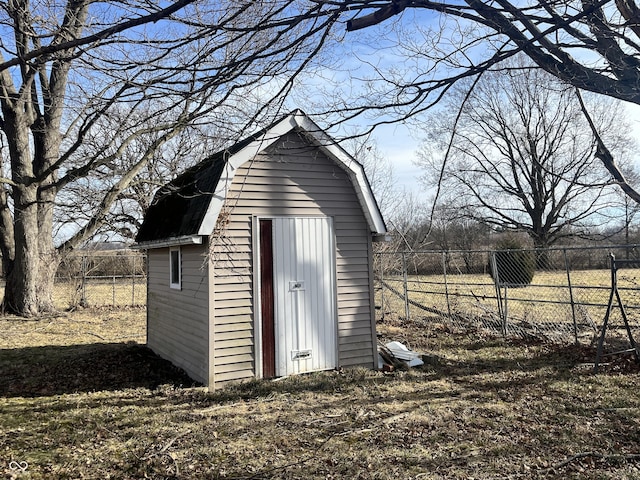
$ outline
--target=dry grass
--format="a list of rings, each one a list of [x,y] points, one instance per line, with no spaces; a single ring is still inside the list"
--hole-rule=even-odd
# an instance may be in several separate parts
[[[83,303],[93,308],[116,307],[138,307],[146,305],[146,281],[140,278],[134,279],[107,278],[98,280],[94,279],[88,280],[84,286],[84,300],[83,296],[83,289],[80,280],[57,281],[54,286],[54,305],[56,309],[65,310],[77,307]],[[0,299],[4,293],[4,287],[0,282]]]
[[[92,344],[100,341],[105,342],[129,342],[146,343],[146,309],[140,308],[121,308],[119,309],[82,309],[72,312],[62,312],[58,314],[34,319],[27,319],[20,317],[0,317],[1,330],[3,334],[0,338],[0,349],[8,349],[26,347],[53,346],[63,346],[85,344]]]
[[[626,479],[640,478],[640,376],[635,365],[622,360],[596,376],[583,362],[592,360],[593,351],[582,348],[516,343],[454,331],[425,318],[409,323],[388,316],[379,327],[384,339],[399,339],[440,359],[423,369],[386,375],[361,369],[305,375],[274,382],[254,381],[229,387],[211,394],[198,387],[182,387],[188,380],[135,342],[144,340],[144,310],[87,311],[37,322],[18,319],[0,319],[0,329],[8,334],[0,340],[0,472],[9,478],[39,479],[64,478],[119,478],[194,479],[209,478],[438,479],[543,478]]]

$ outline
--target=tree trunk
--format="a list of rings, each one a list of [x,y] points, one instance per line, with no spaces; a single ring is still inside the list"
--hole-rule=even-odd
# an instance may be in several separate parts
[[[3,309],[22,316],[33,316],[38,314],[38,297],[37,293],[39,281],[39,262],[38,242],[34,241],[37,237],[37,188],[33,186],[25,187],[14,187],[15,216],[14,227],[15,249],[15,258],[8,274],[7,278],[3,303]]]
[[[54,189],[42,191],[41,187],[39,194],[38,213],[38,231],[39,269],[38,273],[39,279],[39,286],[37,295],[38,307],[39,312],[51,312],[55,310],[53,299],[54,291],[54,283],[55,277],[59,263],[59,255],[56,250],[53,243],[53,208],[55,197]]]
[[[38,273],[39,281],[37,295],[37,305],[39,313],[50,312],[55,310],[53,299],[55,277],[60,261],[60,257],[53,244],[53,208],[54,192],[45,192],[44,194],[40,193],[38,205],[38,244],[39,258]]]
[[[3,304],[4,310],[23,316],[31,316],[55,310],[53,300],[55,275],[59,264],[59,255],[53,245],[52,228],[52,204],[44,204],[39,198],[37,185],[26,187],[14,188],[15,215],[14,228],[14,236],[15,254],[13,262],[8,265],[7,280]]]
[[[48,252],[40,253],[40,261],[38,275],[37,304],[38,312],[43,313],[56,311],[53,300],[55,291],[55,277],[60,261],[59,256],[55,250],[49,250]]]
[[[0,254],[2,257],[2,277],[6,279],[9,273],[12,269],[15,256],[14,231],[13,226],[13,219],[9,205],[7,192],[4,188],[4,186],[0,186]],[[3,176],[1,166],[0,168],[0,176]]]
[[[23,316],[32,316],[53,310],[53,282],[58,263],[58,256],[53,245],[53,208],[56,192],[51,186],[56,177],[54,173],[38,178],[39,172],[45,172],[57,155],[60,143],[56,129],[40,129],[41,135],[36,135],[30,140],[30,127],[33,123],[33,112],[25,107],[26,102],[17,95],[2,102],[3,123],[11,160],[13,212],[12,226],[13,239],[9,227],[2,232],[3,253],[8,250],[8,259],[2,263],[6,274],[6,283],[2,309]],[[3,226],[11,221],[8,202],[3,201],[5,206],[0,213]]]
[[[534,238],[534,243],[536,263],[536,268],[539,270],[548,270],[552,268],[550,255],[549,252],[550,245],[546,237],[541,238]]]
[[[39,279],[37,302],[38,311],[42,313],[55,311],[53,300],[55,275],[59,264],[59,256],[55,248],[53,239],[54,205],[57,192],[55,185],[57,177],[54,169],[47,174],[59,156],[60,143],[58,131],[60,120],[56,117],[47,116],[39,120],[39,124],[34,133],[34,171],[39,178],[37,220],[38,235],[37,239],[39,255],[38,275]]]
[[[13,262],[7,262],[4,266],[7,270],[7,275],[3,305],[3,310],[25,316],[32,316],[38,313],[37,291],[38,279],[39,255],[37,238],[38,234],[38,187],[33,175],[28,128],[29,118],[23,103],[15,97],[12,102],[5,99],[2,103],[3,123],[10,155],[13,186],[13,235],[14,255]]]

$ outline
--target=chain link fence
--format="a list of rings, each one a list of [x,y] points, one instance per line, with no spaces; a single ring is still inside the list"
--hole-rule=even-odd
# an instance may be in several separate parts
[[[376,253],[374,259],[376,303],[378,320],[383,321],[386,315],[398,315],[408,319],[422,319],[429,322],[444,322],[459,328],[481,330],[500,335],[521,338],[535,338],[558,342],[593,344],[599,335],[604,319],[608,317],[607,334],[624,338],[626,333],[625,316],[634,338],[639,336],[640,324],[640,245],[590,248],[562,248],[543,250],[493,251],[401,251]],[[66,257],[59,267],[55,285],[54,300],[57,308],[146,306],[146,260],[143,252],[121,251],[82,252]],[[527,266],[533,267],[531,278],[519,278]]]
[[[80,307],[114,307],[133,306],[137,307],[146,306],[146,290],[147,286],[146,263],[145,254],[128,250],[115,250],[113,251],[87,252],[75,253],[64,258],[58,268],[54,285],[54,307],[63,310]],[[0,299],[4,294],[4,279],[0,277]]]
[[[53,294],[55,307],[62,310],[71,309],[79,307],[117,307],[130,306],[139,307],[146,306],[146,290],[147,286],[146,259],[144,253],[127,250],[116,250],[112,251],[88,252],[78,252],[63,258],[56,275]],[[4,279],[0,278],[0,298],[4,293]]]
[[[376,302],[379,320],[390,314],[399,315],[409,319],[423,318],[428,321],[446,322],[460,328],[484,330],[495,334],[521,338],[537,338],[555,342],[572,342],[591,345],[597,339],[606,314],[610,309],[610,318],[606,335],[626,336],[622,306],[627,314],[631,331],[635,338],[640,327],[640,245],[600,248],[563,248],[543,250],[469,251],[419,251],[383,252],[375,254]],[[612,288],[613,280],[617,281],[620,303]],[[611,267],[615,258],[616,268]]]
[[[146,306],[146,294],[147,280],[145,255],[141,253],[126,250],[89,253],[83,252],[71,255],[65,258],[60,265],[56,276],[54,299],[57,308],[91,307]]]

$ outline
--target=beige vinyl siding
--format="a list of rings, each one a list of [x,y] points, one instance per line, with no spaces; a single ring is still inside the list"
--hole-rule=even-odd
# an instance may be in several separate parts
[[[345,172],[316,148],[310,146],[295,133],[290,133],[271,146],[266,153],[240,167],[236,173],[220,217],[226,222],[215,248],[214,288],[215,292],[214,324],[215,354],[214,364],[216,383],[250,377],[255,373],[253,334],[253,282],[252,217],[303,216],[327,216],[333,218],[336,240],[338,311],[338,360],[340,365],[374,365],[375,328],[372,322],[370,279],[370,232],[353,187]],[[224,334],[226,344],[220,341]]]
[[[208,346],[209,286],[207,270],[204,266],[204,246],[181,246],[182,266],[182,290],[172,289],[169,285],[169,248],[148,250],[148,307],[147,344],[155,353],[182,368],[195,380],[206,384],[208,379]]]

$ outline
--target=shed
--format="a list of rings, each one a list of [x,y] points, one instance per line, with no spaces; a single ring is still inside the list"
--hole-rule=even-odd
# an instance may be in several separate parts
[[[225,383],[254,377],[267,378],[358,365],[377,366],[375,317],[373,295],[372,242],[387,233],[385,225],[361,165],[299,109],[243,141],[202,161],[157,191],[136,238],[137,248],[147,249],[148,275],[147,302],[147,344],[154,352],[185,370],[191,377],[212,389]]]

